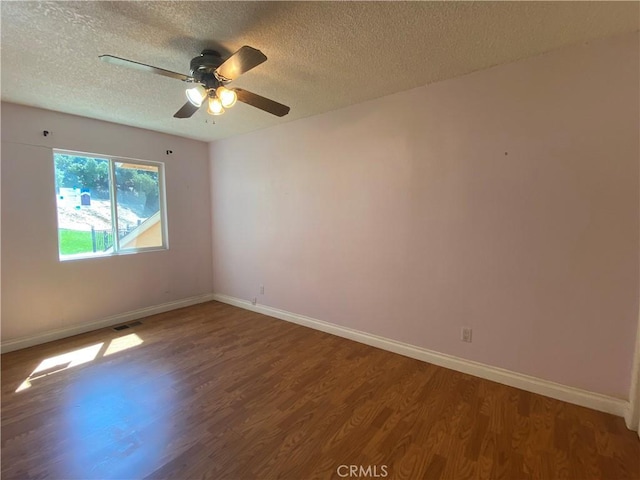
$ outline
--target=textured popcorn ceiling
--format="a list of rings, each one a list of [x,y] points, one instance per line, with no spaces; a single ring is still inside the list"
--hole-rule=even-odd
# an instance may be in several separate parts
[[[3,100],[205,140],[213,140],[344,107],[348,105],[549,51],[556,48],[638,29],[639,3],[596,2],[133,2],[1,2],[1,95]],[[190,119],[173,119],[172,114],[186,102],[183,82],[104,63],[97,58],[101,53],[114,55],[188,74],[189,61],[203,49],[213,47],[227,55],[246,43],[265,52],[269,60],[231,84],[245,88],[291,106],[291,114],[281,119],[240,103],[212,122],[203,108]]]

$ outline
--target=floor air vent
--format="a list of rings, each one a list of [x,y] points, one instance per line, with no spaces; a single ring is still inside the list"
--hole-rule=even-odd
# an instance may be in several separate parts
[[[112,328],[114,329],[112,330],[119,331],[131,328],[137,326],[142,325],[142,322],[140,321],[135,321],[128,324],[119,325]]]

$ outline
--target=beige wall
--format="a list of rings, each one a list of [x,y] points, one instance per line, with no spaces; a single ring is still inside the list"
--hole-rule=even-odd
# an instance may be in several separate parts
[[[137,309],[161,304],[211,292],[212,284],[210,200],[208,153],[206,143],[129,127],[34,108],[2,103],[2,229],[2,265],[2,342],[75,326]],[[128,157],[165,163],[169,250],[63,262],[58,261],[56,210],[52,148]],[[46,138],[42,133],[43,129],[52,132]],[[173,155],[166,155],[166,150],[173,150]]]
[[[632,354],[637,324],[639,280],[639,38],[634,34],[565,49],[234,138],[211,144],[214,291],[245,299],[257,297],[260,303],[438,351],[604,394],[628,399]],[[459,342],[461,326],[473,327],[473,344]],[[265,284],[265,295],[259,295],[259,285]]]

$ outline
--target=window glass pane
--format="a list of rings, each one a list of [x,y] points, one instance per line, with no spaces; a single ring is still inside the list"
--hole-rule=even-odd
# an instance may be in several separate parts
[[[121,250],[163,246],[160,204],[159,175],[159,166],[122,162],[115,162],[115,172],[117,191],[116,195],[118,223],[118,233]]]
[[[113,250],[112,225],[112,215],[109,180],[109,161],[105,159],[79,156],[71,154],[54,153],[58,221],[59,251],[60,258],[71,258],[75,255],[99,255]]]

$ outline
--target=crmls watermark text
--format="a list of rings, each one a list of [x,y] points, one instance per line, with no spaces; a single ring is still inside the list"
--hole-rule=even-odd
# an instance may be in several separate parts
[[[338,476],[345,478],[347,477],[352,478],[384,478],[388,476],[388,469],[387,465],[370,465],[366,466],[360,465],[341,465],[336,469]]]

